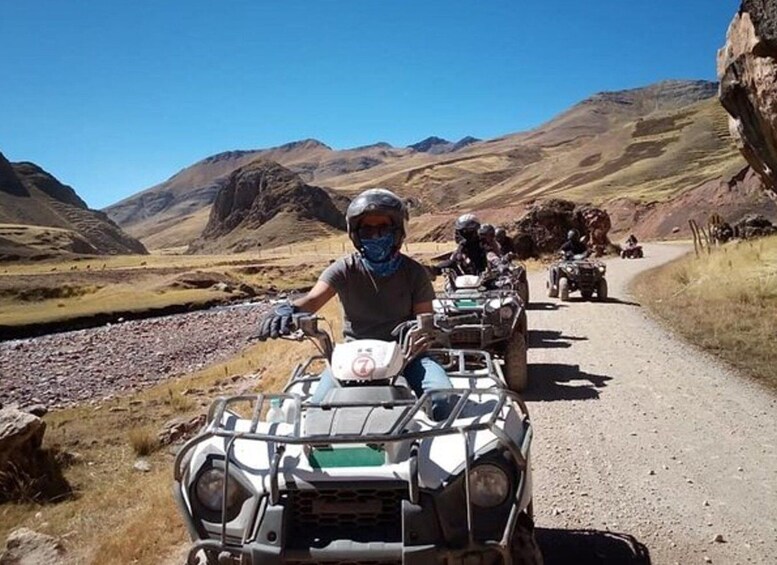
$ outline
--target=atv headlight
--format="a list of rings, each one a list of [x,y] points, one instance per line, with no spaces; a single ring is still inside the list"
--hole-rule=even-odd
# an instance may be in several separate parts
[[[506,305],[501,307],[499,311],[500,317],[504,320],[508,320],[512,317],[514,312],[512,306],[508,305]]]
[[[481,464],[474,467],[470,474],[470,494],[472,503],[480,507],[491,508],[499,505],[505,501],[510,491],[510,482],[508,477],[504,470],[495,465],[489,464]]]
[[[606,266],[604,265],[599,265],[598,268],[601,273],[604,274],[606,270]]]
[[[488,312],[494,312],[500,309],[502,305],[502,301],[498,298],[494,298],[487,301],[485,305],[485,310]]]
[[[195,488],[195,493],[198,500],[203,506],[209,510],[216,512],[221,512],[223,501],[225,475],[222,470],[211,468],[201,474],[196,483]],[[227,482],[227,501],[226,508],[232,508],[240,499],[240,488],[234,479]]]

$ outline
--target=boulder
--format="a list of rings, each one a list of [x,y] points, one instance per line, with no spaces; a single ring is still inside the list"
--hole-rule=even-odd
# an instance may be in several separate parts
[[[33,414],[10,407],[0,410],[0,473],[6,472],[13,466],[24,468],[29,466],[32,459],[41,446],[46,427],[45,422]]]
[[[769,220],[763,216],[758,214],[748,214],[733,225],[733,230],[737,237],[744,239],[749,239],[767,236],[777,234],[777,227]]]
[[[65,548],[58,539],[26,528],[18,528],[10,533],[6,542],[6,549],[0,556],[0,565],[55,565],[65,563]]]
[[[772,197],[777,197],[777,0],[743,0],[737,13],[729,26],[725,46],[718,51],[717,69],[720,80],[719,99],[730,116],[730,129],[743,155],[763,180],[766,188]]]
[[[65,499],[72,491],[69,485],[63,476],[56,452],[41,448],[46,425],[40,418],[27,412],[21,411],[14,407],[0,409],[0,502],[7,500],[33,501],[46,500],[52,501]]]
[[[164,424],[158,435],[159,444],[162,446],[176,442],[183,439],[188,439],[197,433],[205,423],[206,419],[206,414],[202,414],[191,417],[181,417],[170,420]]]
[[[602,209],[587,205],[582,205],[575,210],[575,219],[578,224],[583,226],[582,232],[588,235],[588,240],[590,245],[598,247],[605,247],[609,244],[608,233],[611,228],[611,221],[607,212]]]
[[[607,250],[609,245],[608,233],[611,227],[611,219],[606,211],[588,204],[577,205],[573,202],[559,199],[551,199],[536,202],[530,206],[525,215],[510,226],[505,226],[509,233],[516,232],[511,236],[517,255],[523,259],[556,252],[566,240],[567,232],[572,229],[578,230],[582,236],[586,236],[591,245],[603,251]]]

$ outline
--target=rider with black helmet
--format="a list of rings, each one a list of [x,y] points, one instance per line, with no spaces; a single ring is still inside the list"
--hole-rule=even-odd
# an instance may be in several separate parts
[[[575,229],[570,229],[567,233],[567,238],[564,244],[561,245],[560,251],[564,253],[565,258],[569,259],[577,255],[585,255],[588,251],[587,246],[581,241],[579,232]]]
[[[566,260],[570,260],[577,256],[587,256],[588,250],[586,244],[581,241],[579,233],[577,229],[570,229],[567,233],[566,241],[561,246],[560,251]],[[559,268],[555,265],[550,268],[551,283],[554,288],[558,288],[559,274]]]
[[[401,253],[401,246],[407,234],[408,213],[404,202],[389,190],[375,188],[361,193],[350,204],[346,212],[347,232],[357,251],[338,260],[326,268],[307,295],[292,302],[279,305],[262,319],[260,337],[265,338],[288,334],[294,313],[315,313],[337,294],[343,308],[343,333],[347,339],[375,339],[389,341],[396,339],[390,333],[399,324],[423,313],[433,313],[434,290],[424,267],[413,259]],[[418,356],[408,364],[403,374],[411,388],[420,396],[425,390],[451,388],[451,384],[443,368],[428,356]],[[326,368],[311,399],[311,403],[320,403],[336,382]],[[433,401],[434,418],[443,418],[448,408],[446,400]]]
[[[478,235],[480,240],[481,246],[486,253],[489,260],[489,262],[494,262],[502,255],[500,247],[495,238],[495,229],[493,225],[484,222],[478,230]]]
[[[455,267],[463,274],[479,274],[485,271],[488,266],[487,255],[481,244],[479,236],[480,222],[473,214],[468,213],[460,216],[454,224],[454,236],[458,245],[456,250],[451,254],[450,259],[437,265],[438,269]]]

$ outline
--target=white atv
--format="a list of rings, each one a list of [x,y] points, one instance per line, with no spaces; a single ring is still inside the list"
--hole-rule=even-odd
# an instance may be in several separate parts
[[[330,336],[318,329],[317,317],[298,318],[295,338],[311,337],[323,353],[296,367],[283,393],[219,397],[211,407],[205,429],[182,448],[175,460],[175,493],[193,541],[188,563],[227,564],[433,564],[462,565],[466,563],[539,565],[543,562],[533,534],[530,447],[533,433],[525,403],[505,386],[499,368],[484,351],[429,350],[445,368],[456,389],[427,392],[417,399],[400,374],[422,328],[430,331],[431,314],[403,333],[402,344],[370,340],[338,344],[332,352]],[[329,361],[337,385],[319,405],[307,402],[320,379],[311,368]],[[443,422],[430,419],[431,401],[442,394],[450,400],[451,412]]]
[[[438,294],[433,303],[437,324],[446,331],[438,333],[444,346],[456,348],[486,350],[497,356],[500,363],[504,363],[504,372],[509,389],[519,393],[526,388],[528,380],[527,353],[528,331],[525,304],[514,287],[514,279],[508,274],[489,271],[481,275],[460,275],[448,274],[445,291]]]

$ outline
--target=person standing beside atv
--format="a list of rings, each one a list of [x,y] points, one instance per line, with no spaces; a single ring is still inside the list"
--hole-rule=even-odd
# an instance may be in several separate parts
[[[407,234],[408,212],[403,201],[389,190],[374,188],[361,193],[349,205],[346,213],[347,233],[357,251],[327,267],[307,295],[290,303],[282,303],[262,319],[259,338],[273,338],[290,333],[290,325],[295,314],[316,312],[337,294],[343,308],[343,332],[347,340],[373,339],[394,342],[393,330],[398,324],[413,319],[417,314],[433,313],[434,290],[425,268],[418,262],[400,252],[402,244]],[[444,369],[430,357],[420,355],[409,362],[403,373],[410,386],[419,397],[428,389],[450,389],[452,385]],[[321,403],[335,382],[328,367],[323,373],[310,402],[314,404]],[[447,398],[432,399],[434,419],[444,418],[449,408]]]

